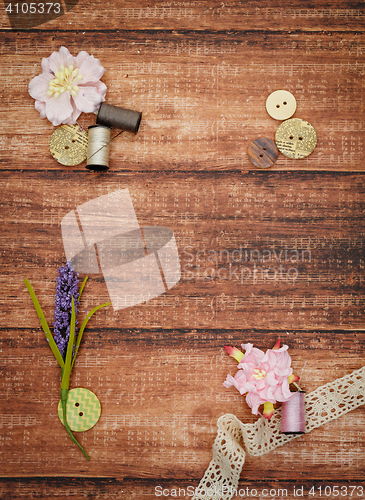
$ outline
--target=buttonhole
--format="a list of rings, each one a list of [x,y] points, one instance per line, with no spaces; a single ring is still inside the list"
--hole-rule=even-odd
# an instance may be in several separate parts
[[[293,138],[292,134],[290,137],[290,140],[294,139]]]
[[[299,137],[299,140],[303,140],[303,138],[301,137]]]
[[[80,416],[82,417],[83,416],[83,412],[80,412],[79,415]]]
[[[260,156],[261,159],[263,156],[263,154],[258,155]]]
[[[280,107],[279,103],[277,106],[276,104],[276,108],[280,108]]]
[[[263,149],[265,152],[267,148],[265,147],[263,147]]]
[[[286,103],[284,100],[283,105],[287,105],[287,101]]]
[[[75,407],[79,407],[79,403],[77,401],[75,404]]]
[[[73,143],[77,142],[73,139],[72,142]]]
[[[69,150],[69,146],[65,146],[66,151],[68,148]]]

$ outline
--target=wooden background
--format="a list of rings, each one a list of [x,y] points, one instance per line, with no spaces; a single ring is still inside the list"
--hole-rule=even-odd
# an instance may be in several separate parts
[[[279,336],[289,345],[295,372],[303,372],[302,384],[307,392],[364,365],[364,194],[365,64],[364,3],[360,1],[191,1],[81,1],[64,16],[32,29],[12,30],[3,3],[0,7],[1,40],[0,57],[1,322],[0,499],[74,499],[155,498],[156,485],[170,490],[196,486],[209,463],[219,415],[229,412],[246,422],[255,420],[239,394],[222,386],[228,372],[234,375],[236,363],[224,353],[223,346],[250,342],[262,349],[271,348]],[[183,274],[179,283],[169,292],[146,303],[114,313],[110,307],[99,312],[89,324],[70,385],[93,389],[102,403],[102,414],[97,426],[78,437],[92,458],[88,463],[67,437],[57,415],[60,372],[46,343],[23,279],[30,279],[50,324],[53,318],[56,269],[65,260],[59,224],[66,213],[85,201],[121,188],[129,189],[140,224],[167,226],[175,232]],[[40,119],[27,90],[29,81],[41,71],[40,62],[64,44],[74,56],[83,49],[100,59],[107,71],[102,79],[108,87],[107,102],[144,112],[138,136],[125,133],[112,143],[109,172],[95,175],[81,166],[64,168],[53,160],[47,147],[53,124]],[[248,457],[241,477],[240,488],[257,488],[259,499],[263,488],[286,488],[290,499],[294,498],[293,489],[304,486],[305,498],[319,498],[325,486],[364,486],[365,440],[363,407],[261,458]],[[268,172],[252,167],[245,152],[250,142],[260,136],[273,139],[278,123],[265,112],[265,100],[272,91],[283,88],[293,93],[297,100],[296,117],[308,120],[317,130],[318,145],[307,159],[291,160],[282,155]],[[242,263],[229,274],[226,259],[213,264],[203,257],[212,251],[240,249],[276,252],[283,256],[264,265],[275,269],[269,277],[245,278],[255,263]],[[101,275],[90,278],[84,297],[85,310],[109,299]],[[297,250],[301,257],[294,262],[285,258],[285,251]],[[94,123],[94,115],[83,115],[79,122],[85,127]],[[313,485],[317,496],[308,495]]]

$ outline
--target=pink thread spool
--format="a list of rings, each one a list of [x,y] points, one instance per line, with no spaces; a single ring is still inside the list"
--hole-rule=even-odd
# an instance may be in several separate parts
[[[305,392],[300,391],[293,393],[293,396],[287,401],[282,404],[282,411],[281,432],[284,434],[301,434],[305,433]]]

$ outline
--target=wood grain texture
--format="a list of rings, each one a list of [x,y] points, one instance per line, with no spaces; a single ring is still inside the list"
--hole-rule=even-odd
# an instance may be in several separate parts
[[[101,478],[97,479],[87,479],[73,478],[68,480],[57,478],[25,478],[9,480],[6,484],[0,478],[0,491],[7,500],[17,500],[38,495],[49,500],[59,500],[59,498],[71,498],[75,500],[83,500],[91,497],[96,500],[111,500],[123,498],[129,499],[142,498],[148,500],[156,500],[156,498],[191,498],[197,483],[190,480],[159,480],[154,484],[145,479],[134,480],[126,479],[122,480]],[[248,480],[240,481],[237,495],[233,498],[275,498],[293,500],[299,498],[303,491],[303,498],[313,498],[309,494],[310,490],[314,498],[322,496],[334,500],[339,496],[349,494],[360,495],[363,490],[363,481],[347,481],[337,480],[333,482],[311,481],[303,479],[282,482],[273,480],[263,481],[256,481]],[[274,495],[269,497],[271,491]]]
[[[3,248],[3,275],[1,281],[8,291],[8,299],[1,309],[1,317],[8,326],[38,327],[38,320],[23,282],[24,277],[30,280],[48,317],[53,315],[56,270],[64,255],[60,224],[63,217],[78,205],[103,194],[128,186],[140,226],[166,226],[174,231],[178,246],[182,275],[180,282],[167,293],[138,306],[116,312],[105,310],[95,320],[100,325],[131,327],[151,326],[164,328],[185,327],[305,329],[310,328],[360,328],[364,321],[363,264],[363,177],[358,174],[339,173],[335,179],[328,173],[253,172],[245,174],[226,173],[185,175],[181,173],[136,175],[112,173],[93,175],[85,171],[74,171],[71,177],[67,171],[46,171],[35,173],[8,172],[2,174]],[[92,275],[84,305],[88,310],[110,299],[102,275]]]
[[[103,79],[108,88],[108,103],[143,112],[140,130],[137,136],[126,132],[111,144],[110,170],[151,171],[191,170],[245,171],[255,169],[247,157],[247,147],[257,137],[267,137],[273,141],[279,123],[266,113],[265,102],[268,95],[279,88],[289,89],[297,98],[297,110],[294,116],[309,121],[317,131],[318,143],[313,153],[305,159],[293,160],[281,154],[272,169],[277,170],[362,171],[364,167],[364,151],[363,140],[365,119],[364,92],[365,51],[363,38],[356,33],[312,34],[297,34],[242,32],[221,33],[179,32],[154,32],[142,33],[125,31],[99,34],[78,33],[75,40],[66,33],[3,33],[4,44],[0,53],[1,79],[7,91],[2,94],[0,161],[2,168],[39,169],[39,150],[43,155],[45,167],[59,171],[60,166],[51,156],[48,149],[49,138],[54,128],[46,119],[41,121],[27,90],[30,79],[40,73],[40,60],[64,44],[75,54],[84,48],[100,59],[107,70]],[[95,115],[84,115],[79,122],[86,127],[95,123]]]
[[[239,30],[243,29],[272,31],[279,30],[304,30],[308,31],[317,30],[341,31],[362,30],[364,25],[364,7],[362,2],[357,0],[346,1],[342,0],[318,0],[314,3],[304,4],[299,0],[292,0],[287,4],[274,0],[265,5],[256,0],[248,2],[239,2],[232,0],[223,2],[215,0],[155,1],[142,0],[137,4],[132,0],[123,1],[119,0],[109,4],[100,0],[91,2],[82,1],[65,15],[42,26],[42,29],[56,32],[62,30],[78,31],[82,30],[95,32],[126,29],[131,30],[191,29],[198,30]],[[10,24],[2,5],[0,24],[4,29],[10,29]]]
[[[365,46],[363,1],[320,0],[310,4],[295,0],[289,2],[198,1],[81,2],[65,15],[31,30],[11,30],[2,2],[0,6],[0,171],[1,207],[0,392],[0,499],[156,499],[156,485],[169,492],[162,498],[187,497],[187,489],[196,487],[210,461],[218,416],[230,411],[246,423],[256,419],[237,392],[221,386],[227,374],[236,372],[236,363],[224,353],[223,346],[251,342],[262,350],[271,347],[279,337],[289,345],[296,374],[304,368],[302,384],[308,392],[364,365],[364,96]],[[175,232],[182,271],[181,281],[167,293],[142,305],[116,312],[109,308],[98,312],[89,323],[70,386],[88,387],[98,395],[102,405],[101,419],[93,429],[77,436],[93,458],[88,463],[68,438],[56,414],[60,376],[22,280],[27,277],[33,285],[48,320],[52,324],[56,269],[65,259],[59,223],[67,212],[90,199],[128,187],[140,225],[166,226]],[[55,127],[40,118],[28,93],[29,80],[40,73],[40,61],[63,44],[75,55],[83,49],[100,59],[106,70],[107,102],[144,113],[138,135],[125,133],[111,143],[110,172],[93,175],[83,165],[68,169],[55,162],[48,151],[48,140]],[[333,497],[333,485],[342,487],[348,498],[360,498],[364,480],[364,408],[360,408],[260,458],[247,457],[240,483],[243,493],[233,498],[267,498],[263,489],[275,489],[274,498],[298,499],[295,490],[303,485],[305,498]],[[305,160],[292,160],[281,155],[271,170],[261,172],[250,163],[246,151],[250,142],[260,136],[273,139],[279,123],[267,115],[264,102],[270,93],[281,88],[291,91],[297,99],[296,117],[308,120],[316,129],[319,144]],[[81,314],[109,298],[102,275],[91,275],[85,294]],[[83,115],[79,122],[84,128],[95,123],[93,115]],[[308,495],[313,486],[317,497]]]
[[[279,336],[290,345],[293,366],[299,375],[305,365],[302,383],[307,392],[363,366],[364,336],[362,332],[327,331],[291,332],[220,330],[135,330],[104,328],[91,328],[87,331],[70,386],[91,388],[101,399],[102,414],[98,424],[88,432],[77,435],[92,457],[91,461],[82,460],[78,449],[70,443],[57,415],[59,387],[59,369],[51,357],[42,330],[38,328],[2,330],[1,349],[8,354],[1,363],[6,377],[1,379],[1,392],[6,395],[6,402],[2,407],[1,424],[7,438],[3,443],[3,451],[8,460],[2,464],[2,475],[19,476],[92,476],[168,478],[200,478],[210,460],[211,449],[216,433],[217,418],[224,413],[233,413],[245,423],[256,420],[237,391],[225,389],[222,384],[228,373],[235,374],[237,363],[225,354],[223,344],[236,345],[249,341],[263,349],[273,346]],[[362,412],[361,408],[340,419],[318,429],[260,458],[247,457],[242,477],[257,481],[265,474],[266,479],[286,480],[291,477],[293,466],[300,470],[299,477],[315,479],[332,478],[362,479],[364,462]],[[281,464],[279,471],[271,466],[273,461]]]

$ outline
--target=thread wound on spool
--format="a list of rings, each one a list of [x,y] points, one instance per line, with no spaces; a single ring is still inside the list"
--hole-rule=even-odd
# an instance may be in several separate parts
[[[301,434],[305,433],[305,399],[304,401],[305,394],[303,391],[299,391],[292,394],[294,395],[287,401],[283,403],[282,407],[282,411],[281,432],[284,434]]]
[[[102,125],[93,125],[88,128],[89,134],[88,146],[87,155],[87,163],[86,168],[90,170],[99,171],[105,171],[109,169],[109,146],[111,130],[110,128]]]
[[[104,102],[100,105],[96,121],[97,124],[107,126],[107,127],[119,129],[137,134],[140,124],[142,116],[142,113],[135,111],[107,104]]]

